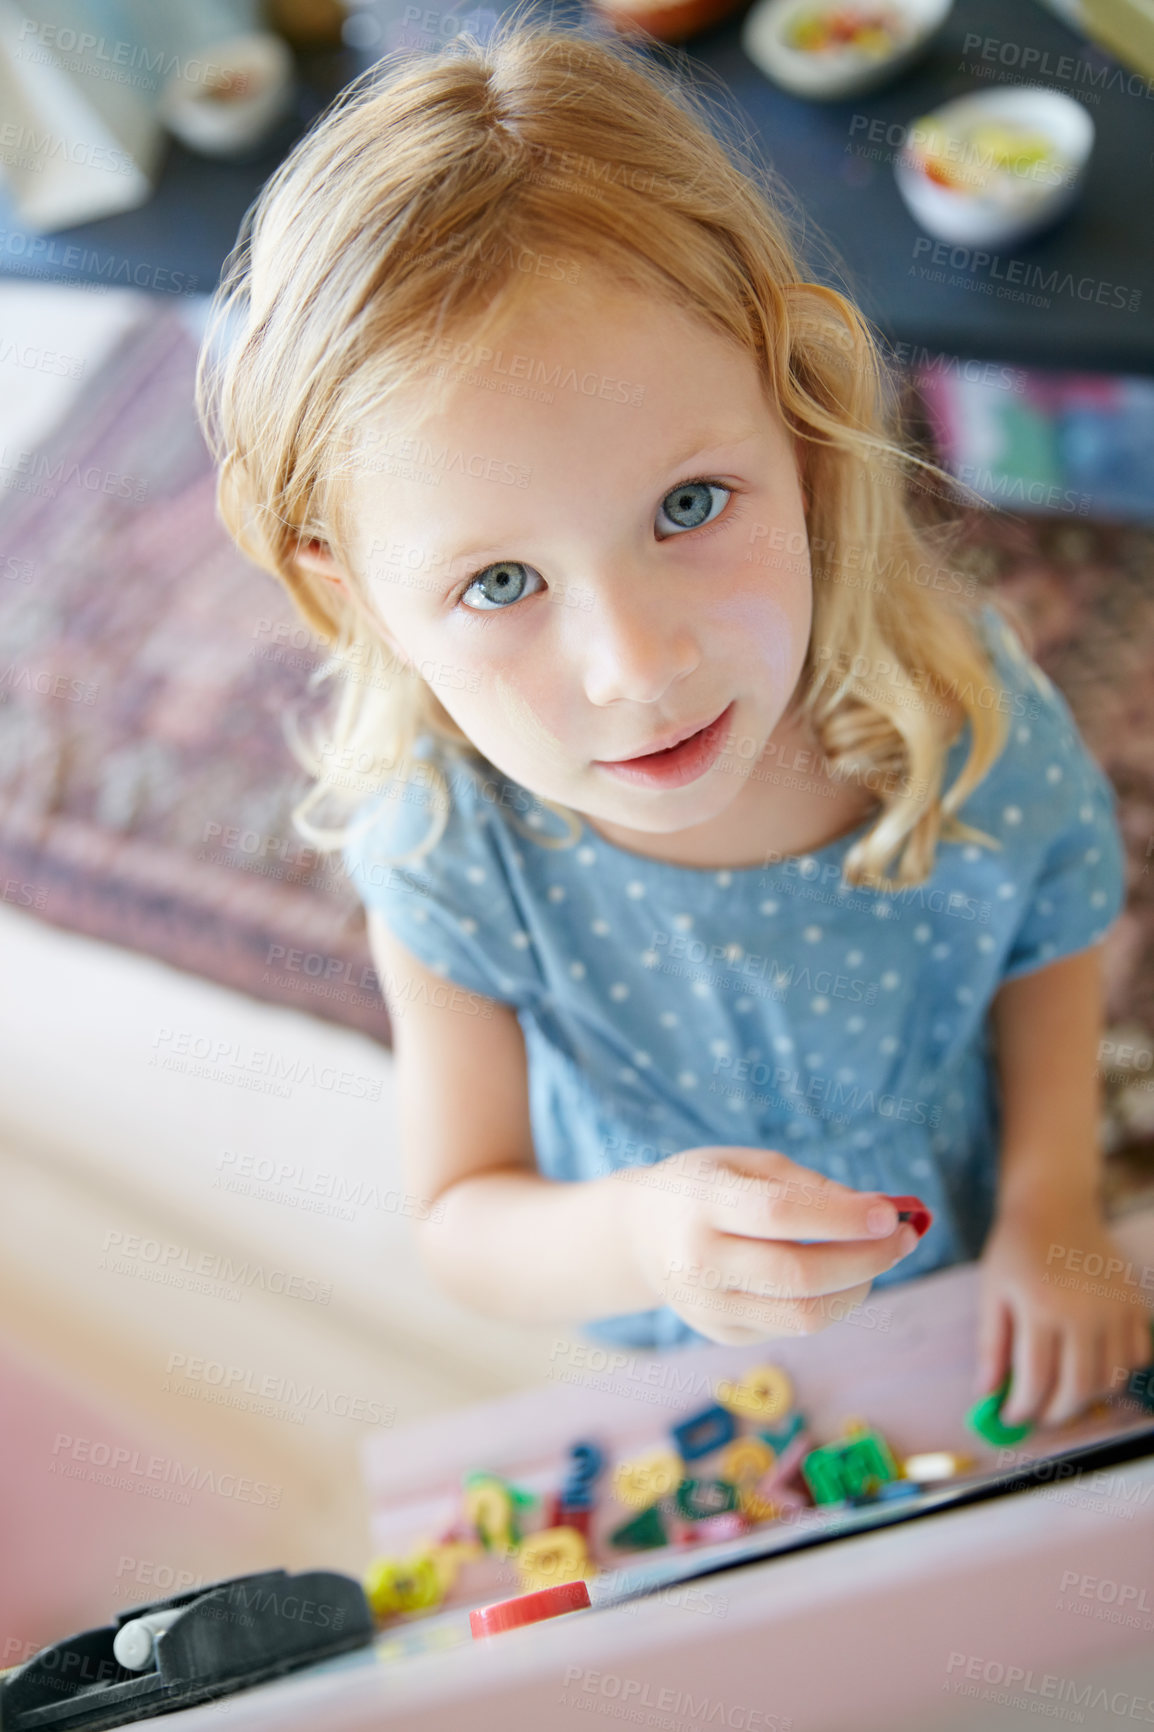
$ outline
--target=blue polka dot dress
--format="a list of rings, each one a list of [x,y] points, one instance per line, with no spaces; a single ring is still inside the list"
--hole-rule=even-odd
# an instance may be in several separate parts
[[[612,845],[585,825],[573,846],[541,846],[567,837],[560,818],[491,766],[443,762],[453,808],[440,844],[413,865],[388,863],[420,842],[434,813],[425,787],[392,788],[361,807],[343,858],[357,892],[412,952],[449,982],[515,1006],[527,1047],[532,1132],[539,1171],[555,1180],[578,1181],[708,1144],[777,1148],[802,1165],[856,1188],[920,1196],[934,1212],[934,1225],[914,1252],[874,1283],[875,1289],[979,1254],[993,1217],[999,1144],[996,1079],[985,1019],[1000,984],[1099,941],[1124,903],[1123,857],[1113,789],[1082,743],[1066,702],[990,607],[982,615],[1009,724],[1005,749],[958,815],[1002,845],[940,842],[932,875],[923,885],[892,894],[841,885],[844,854],[877,816],[822,849],[725,871],[662,863]],[[659,1350],[703,1339],[667,1307],[590,1324],[591,1335]],[[956,779],[968,753],[968,722],[950,750],[944,786]]]

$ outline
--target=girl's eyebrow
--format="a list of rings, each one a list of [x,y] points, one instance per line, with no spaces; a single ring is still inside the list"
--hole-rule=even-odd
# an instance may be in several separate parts
[[[697,434],[684,452],[671,458],[663,467],[668,471],[676,471],[692,460],[721,453],[757,438],[762,430],[746,424],[736,427],[721,431],[721,436],[710,439]],[[465,546],[452,551],[445,549],[434,550],[430,556],[430,563],[453,579],[460,567],[484,556],[500,554],[501,544],[495,543]]]

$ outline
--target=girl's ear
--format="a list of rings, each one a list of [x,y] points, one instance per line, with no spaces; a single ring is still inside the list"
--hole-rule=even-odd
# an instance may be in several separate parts
[[[322,577],[342,589],[347,587],[343,572],[324,543],[314,538],[306,541],[298,541],[293,557],[298,565]]]
[[[347,596],[358,615],[361,609],[350,589],[344,572],[325,544],[317,539],[299,540],[292,557],[298,565],[320,576],[331,583]],[[378,621],[373,621],[373,628],[381,634],[396,659],[404,666],[412,665],[408,653],[398,644],[390,631]]]

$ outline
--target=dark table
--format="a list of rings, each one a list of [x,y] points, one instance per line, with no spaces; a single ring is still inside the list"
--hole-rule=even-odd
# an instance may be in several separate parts
[[[1035,0],[959,0],[926,57],[898,81],[872,96],[831,104],[803,103],[772,86],[740,49],[741,13],[680,49],[657,48],[658,55],[728,107],[731,126],[792,191],[813,275],[847,288],[905,359],[918,360],[922,351],[1053,368],[1141,374],[1154,373],[1154,224],[1150,219],[1154,153],[1154,86],[1080,38]],[[990,264],[924,236],[899,198],[891,168],[902,126],[951,96],[1030,79],[1082,99],[1094,118],[1098,138],[1077,208],[1044,237],[997,252]],[[154,197],[138,210],[44,237],[46,246],[34,257],[10,216],[0,210],[0,274],[80,282],[125,282],[163,294],[211,290],[247,206],[293,142],[366,59],[340,50],[299,56],[302,79],[295,109],[263,149],[243,162],[202,159],[171,143]],[[576,16],[575,10],[552,5],[553,17]]]
[[[845,288],[893,342],[941,353],[1052,368],[1140,374],[1154,373],[1154,223],[1151,219],[1154,152],[1154,84],[1080,38],[1036,0],[958,0],[925,58],[897,81],[870,96],[829,104],[804,103],[769,84],[740,46],[741,16],[693,42],[694,57],[730,90],[760,155],[792,191],[800,218],[825,234],[841,260],[841,281],[814,258],[814,274]],[[984,265],[967,248],[952,249],[920,231],[898,194],[892,166],[904,126],[947,99],[1000,85],[1032,81],[1082,100],[1096,123],[1096,141],[1079,202],[1049,233],[1009,248],[989,249],[998,262]]]
[[[200,156],[168,137],[154,195],[139,208],[38,237],[18,223],[0,185],[0,276],[69,283],[103,283],[174,295],[211,292],[218,281],[224,260],[235,243],[243,213],[291,147],[339,90],[360,70],[356,57],[346,49],[297,53],[298,84],[291,110],[258,150],[228,161]]]

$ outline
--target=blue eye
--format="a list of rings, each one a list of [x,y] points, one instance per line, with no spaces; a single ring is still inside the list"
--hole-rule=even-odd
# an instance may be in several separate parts
[[[732,490],[720,484],[708,481],[691,481],[679,485],[666,495],[660,508],[666,515],[675,531],[700,528],[717,516]],[[725,495],[715,510],[709,496],[710,492]]]
[[[722,484],[709,481],[695,480],[680,484],[666,495],[660,506],[658,515],[666,515],[668,527],[662,528],[675,534],[704,527],[715,520],[734,490]],[[468,606],[468,611],[503,611],[506,605],[520,600],[525,593],[525,578],[520,575],[535,570],[523,562],[508,560],[494,563],[475,573],[461,593],[459,603],[464,604],[465,598],[477,587],[483,595],[483,606]],[[491,593],[484,594],[486,584],[491,586]],[[712,499],[711,495],[722,495],[719,501]]]
[[[483,611],[501,610],[505,602],[520,600],[526,584],[517,574],[530,572],[534,569],[522,562],[509,560],[495,563],[484,568],[471,579],[460,599],[463,604],[465,597],[476,587],[491,582],[497,598],[485,597],[487,606],[471,607],[469,611]]]

